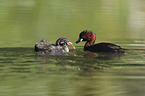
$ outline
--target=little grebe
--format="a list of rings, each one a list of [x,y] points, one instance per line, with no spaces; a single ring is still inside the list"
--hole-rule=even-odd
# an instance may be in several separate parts
[[[96,38],[95,33],[94,33],[91,31],[84,30],[84,31],[79,34],[79,38],[76,42],[76,44],[82,41],[87,41],[84,47],[84,50],[93,52],[97,52],[112,53],[123,53],[126,51],[124,49],[117,45],[110,43],[102,43],[94,44]]]
[[[60,53],[69,52],[69,48],[66,46],[69,45],[73,46],[74,50],[75,48],[71,42],[65,38],[63,37],[62,37],[60,38],[56,41],[56,45],[54,45],[49,42],[45,40],[41,40],[36,43],[35,46],[34,51],[44,53],[53,53],[51,52],[56,53]]]

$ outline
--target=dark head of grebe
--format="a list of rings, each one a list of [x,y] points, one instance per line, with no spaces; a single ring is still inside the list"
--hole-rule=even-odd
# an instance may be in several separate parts
[[[67,45],[71,45],[75,50],[75,47],[74,47],[72,42],[71,42],[67,39],[63,37],[59,38],[56,42],[56,45],[52,44],[49,42],[45,40],[41,40],[36,43],[34,49],[34,51],[38,52],[47,53],[53,53],[51,52],[55,53],[59,53],[58,52],[60,53],[69,52],[69,47],[68,49]]]
[[[85,46],[89,46],[94,45],[94,44],[96,37],[95,33],[94,33],[91,31],[83,30],[85,31],[83,31],[79,34],[79,38],[76,42],[76,44],[82,41],[87,41],[87,44],[86,42]]]
[[[125,52],[124,49],[117,45],[110,43],[102,43],[94,44],[95,40],[96,40],[96,36],[94,32],[85,30],[83,31],[79,34],[79,38],[76,42],[76,44],[82,41],[86,41],[86,44],[84,46],[84,50],[94,52],[98,52],[113,53],[124,53]]]

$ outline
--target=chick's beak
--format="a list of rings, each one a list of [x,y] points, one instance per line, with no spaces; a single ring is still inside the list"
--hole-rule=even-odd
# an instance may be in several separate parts
[[[75,43],[77,44],[78,43],[84,40],[79,38]]]
[[[72,42],[67,42],[67,45],[71,45],[75,50],[75,47]]]

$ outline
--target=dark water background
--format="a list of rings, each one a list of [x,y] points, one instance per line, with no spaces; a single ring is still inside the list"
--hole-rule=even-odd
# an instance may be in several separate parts
[[[145,94],[145,47],[145,1],[143,0],[79,0],[75,1],[71,0],[1,0],[0,3],[0,96],[144,96]],[[70,46],[70,53],[65,54],[61,55],[54,55],[38,54],[33,51],[34,44],[41,39],[45,39],[53,43],[60,37],[65,37],[74,43],[78,38],[80,32],[87,29],[93,31],[96,35],[96,42],[111,42],[119,45],[126,49],[127,49],[125,54],[121,56],[107,55],[99,57],[92,57],[92,54],[83,51],[84,43],[80,43],[76,45],[76,50],[73,50]]]

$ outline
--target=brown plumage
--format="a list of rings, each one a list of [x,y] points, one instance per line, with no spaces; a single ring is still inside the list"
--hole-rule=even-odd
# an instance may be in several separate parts
[[[102,43],[94,44],[96,37],[95,33],[94,33],[91,31],[83,30],[85,31],[82,31],[79,35],[79,39],[75,42],[78,43],[82,41],[86,41],[86,44],[84,46],[84,50],[93,52],[97,52],[112,53],[123,53],[126,51],[124,49],[119,46],[115,44],[109,43],[103,43],[105,42]]]

